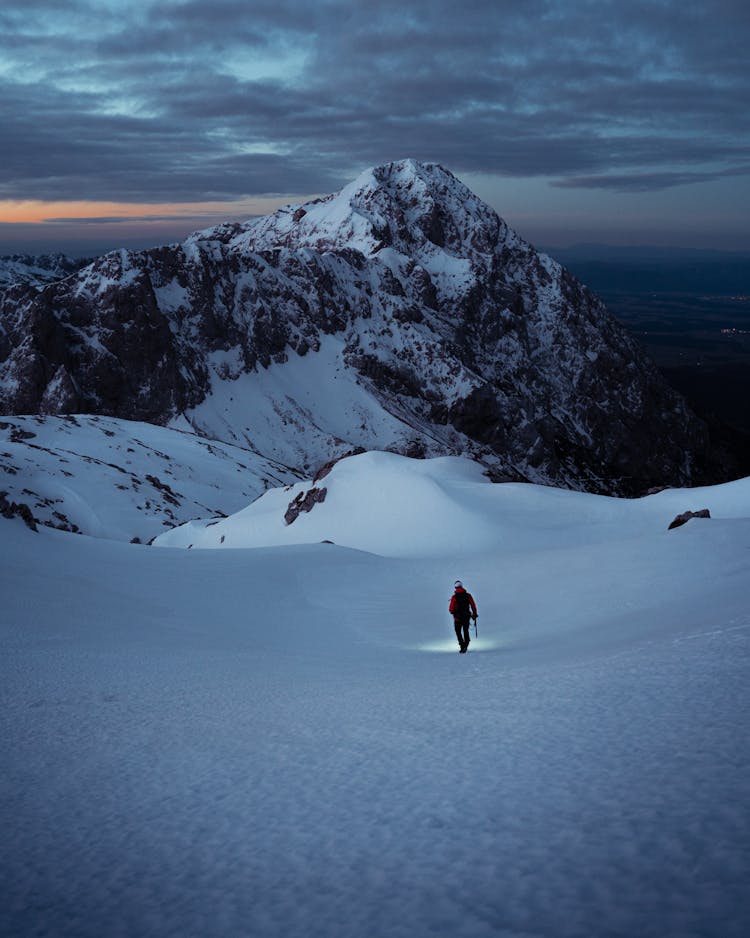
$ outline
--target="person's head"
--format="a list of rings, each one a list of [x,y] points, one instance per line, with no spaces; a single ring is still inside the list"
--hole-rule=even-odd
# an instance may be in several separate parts
[[[454,590],[457,590],[463,588],[463,586],[462,581],[458,580],[456,580],[454,584]]]

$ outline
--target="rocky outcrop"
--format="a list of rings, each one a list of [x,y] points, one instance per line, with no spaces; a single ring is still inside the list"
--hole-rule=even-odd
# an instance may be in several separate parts
[[[305,492],[300,492],[289,504],[284,516],[285,524],[290,525],[298,518],[301,513],[307,513],[311,511],[315,505],[324,502],[327,494],[327,488],[312,487]]]
[[[551,259],[536,252],[445,168],[404,160],[369,170],[339,193],[241,225],[226,225],[196,234],[182,244],[141,252],[113,252],[71,277],[38,290],[16,287],[0,293],[0,413],[57,413],[80,411],[159,423],[183,418],[204,434],[235,442],[231,429],[245,375],[301,374],[299,362],[321,352],[329,336],[337,341],[336,369],[356,393],[352,421],[326,420],[320,385],[296,389],[294,419],[274,402],[265,437],[293,439],[299,464],[316,465],[360,446],[426,456],[465,453],[483,462],[495,478],[527,479],[604,492],[633,494],[661,484],[684,485],[725,478],[728,472],[711,450],[705,426],[665,382],[641,349],[590,292]],[[261,449],[258,398],[249,396],[241,413],[243,444]],[[390,422],[389,439],[375,428],[375,410]],[[278,400],[289,401],[294,396],[284,383]],[[316,436],[306,436],[309,423],[316,422]]]
[[[20,517],[31,530],[37,531],[38,519],[35,518],[28,504],[24,503],[18,503],[10,501],[7,496],[7,492],[0,491],[0,516],[10,519],[16,517]]]
[[[685,524],[690,520],[694,518],[709,518],[711,517],[709,509],[703,509],[696,511],[686,511],[676,516],[668,526],[668,530],[672,530]]]

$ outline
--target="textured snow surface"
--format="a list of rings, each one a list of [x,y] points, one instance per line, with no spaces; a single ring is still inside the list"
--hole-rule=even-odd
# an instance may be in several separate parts
[[[390,413],[361,385],[355,372],[342,362],[343,340],[336,336],[322,336],[319,350],[302,356],[292,352],[286,364],[272,364],[266,369],[242,373],[237,377],[213,380],[211,396],[189,412],[191,427],[208,436],[231,441],[289,465],[300,466],[313,471],[328,460],[332,453],[354,448],[345,441],[357,439],[367,448],[377,449],[400,444],[415,432]],[[223,362],[214,354],[213,365],[219,371]]]
[[[433,484],[432,511],[447,524],[457,517],[483,535],[478,519],[529,535],[523,543],[472,551],[445,538],[426,555],[419,530],[404,523],[395,558],[321,543],[231,550],[162,550],[44,529],[35,535],[18,520],[0,521],[0,717],[3,746],[0,934],[31,936],[429,936],[744,936],[750,931],[750,744],[747,732],[750,688],[750,528],[747,481],[713,490],[669,494],[633,503],[525,486],[491,486],[460,460],[439,460],[414,468],[377,456],[341,463],[320,483],[334,486],[337,469],[390,489],[399,508]],[[458,654],[446,606],[455,577],[462,578],[479,603],[479,633],[466,656]],[[718,516],[666,532],[674,510],[709,504]],[[363,544],[381,524],[381,499],[357,517]],[[479,496],[498,491],[499,509]],[[309,513],[333,509],[327,498]]]
[[[199,438],[193,434],[137,422],[87,415],[49,416],[8,417],[0,420],[0,488],[9,502],[27,505],[36,519],[43,524],[105,538],[146,541],[167,528],[200,515],[221,515],[237,510],[261,494],[267,486],[295,480],[296,475],[286,467],[235,446]]]
[[[258,547],[329,541],[389,556],[444,555],[454,552],[513,551],[594,544],[611,540],[614,530],[621,539],[648,536],[667,529],[670,522],[682,511],[708,508],[713,518],[750,517],[750,479],[690,490],[667,490],[635,501],[588,494],[550,487],[518,483],[492,484],[479,464],[459,456],[417,460],[387,452],[369,452],[339,460],[324,477],[270,490],[247,507],[225,519],[194,520],[161,534],[155,542],[158,546],[216,548]],[[325,488],[325,497],[288,524],[285,515],[293,500]]]

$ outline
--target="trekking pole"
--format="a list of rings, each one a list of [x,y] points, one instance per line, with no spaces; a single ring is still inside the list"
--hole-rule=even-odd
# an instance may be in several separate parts
[[[477,616],[475,616],[474,619],[475,634],[475,638],[478,637]]]

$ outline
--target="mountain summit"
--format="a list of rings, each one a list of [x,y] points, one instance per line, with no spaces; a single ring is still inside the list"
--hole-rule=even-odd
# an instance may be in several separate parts
[[[358,447],[425,456],[467,454],[482,462],[494,478],[516,478],[612,493],[637,493],[657,484],[683,485],[725,477],[704,427],[600,301],[551,258],[537,252],[450,172],[436,164],[404,160],[369,169],[338,193],[240,224],[226,224],[191,235],[184,243],[141,252],[113,251],[66,280],[44,286],[18,285],[0,293],[0,411],[6,413],[93,413],[189,428],[207,437],[240,444],[303,472]]]

